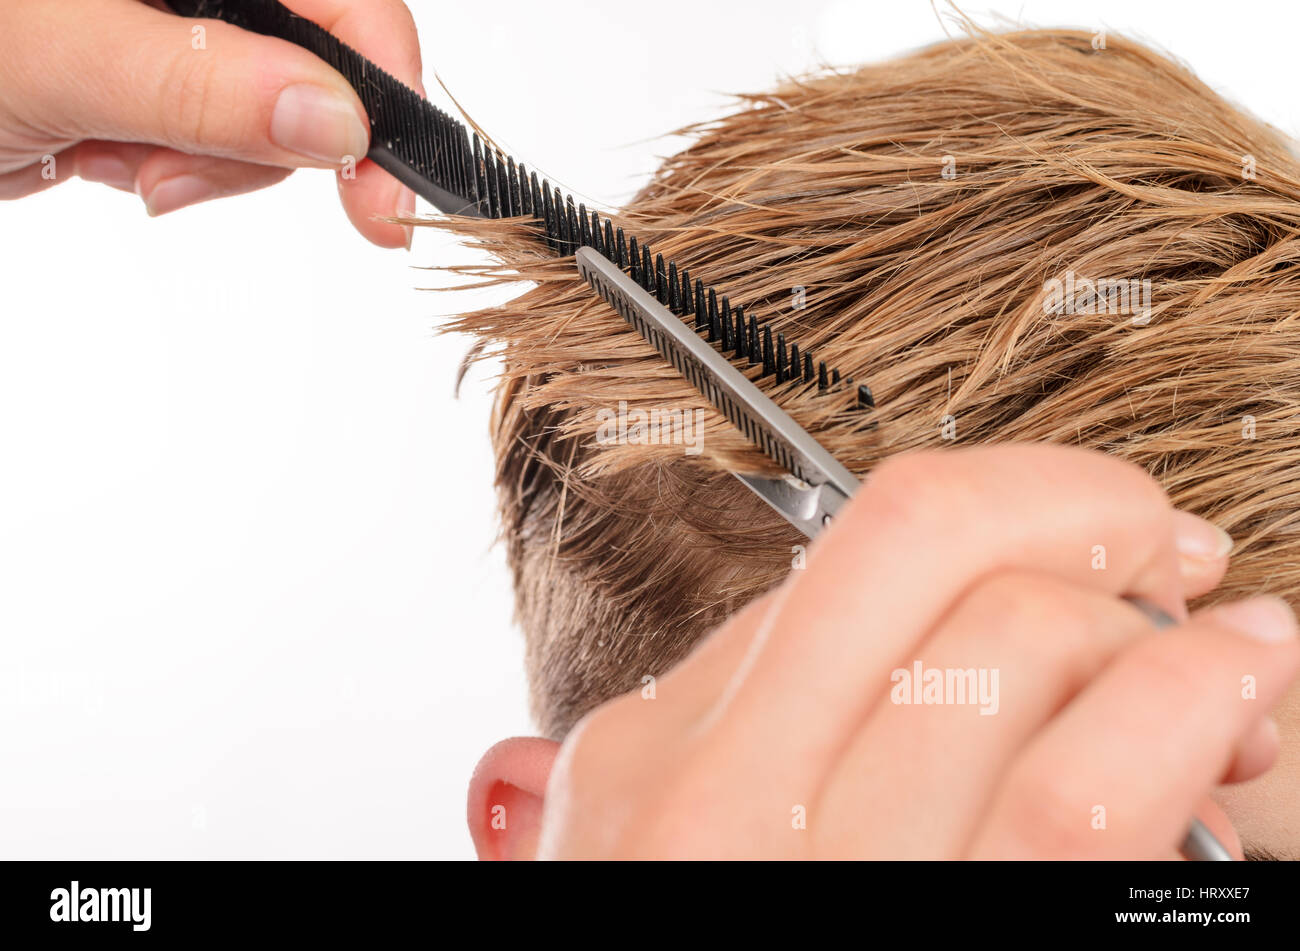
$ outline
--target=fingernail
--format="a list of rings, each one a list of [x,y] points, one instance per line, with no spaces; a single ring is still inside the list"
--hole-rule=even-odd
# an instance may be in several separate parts
[[[350,157],[358,161],[366,155],[369,141],[368,130],[349,100],[331,90],[310,84],[297,84],[286,87],[279,95],[271,119],[270,136],[273,143],[283,149],[329,165],[338,165]]]
[[[79,160],[77,173],[85,180],[103,184],[129,191],[134,191],[134,174],[124,161],[114,155],[99,155]]]
[[[1295,615],[1286,601],[1274,596],[1260,596],[1241,601],[1215,606],[1210,612],[1214,619],[1251,638],[1268,643],[1279,643],[1294,639],[1297,631]]]
[[[216,197],[218,190],[212,183],[198,176],[190,175],[178,175],[159,182],[145,199],[147,213],[154,217],[169,213],[183,207]]]
[[[1175,512],[1175,539],[1178,552],[1185,557],[1202,560],[1216,560],[1225,557],[1232,550],[1233,540],[1224,530],[1201,518],[1181,510]]]

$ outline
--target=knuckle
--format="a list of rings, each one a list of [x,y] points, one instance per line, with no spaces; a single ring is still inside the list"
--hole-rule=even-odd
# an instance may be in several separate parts
[[[978,585],[971,598],[978,609],[1001,618],[1034,623],[1061,612],[1062,606],[1057,599],[1067,585],[1056,583],[1053,579],[1017,569],[1008,569],[991,573]]]
[[[1099,460],[1106,470],[1096,484],[1106,486],[1106,497],[1136,518],[1148,523],[1154,515],[1163,518],[1170,510],[1169,498],[1161,484],[1143,467],[1131,461],[1108,456],[1099,456]]]
[[[1208,662],[1204,652],[1193,648],[1192,639],[1186,636],[1187,632],[1179,632],[1181,636],[1175,637],[1151,632],[1132,648],[1129,660],[1140,667],[1142,690],[1160,706],[1173,705],[1186,705],[1193,700],[1204,697],[1213,686],[1219,666]]]
[[[898,528],[919,532],[953,525],[955,516],[970,509],[975,502],[970,484],[958,478],[951,461],[952,453],[937,451],[926,451],[906,454],[886,460],[871,477],[865,493],[873,502],[869,516],[872,520],[887,519]]]
[[[1084,624],[1070,604],[1063,600],[1058,586],[1021,572],[999,572],[990,576],[968,595],[952,618],[950,628],[961,641],[957,655],[967,662],[978,661],[978,666],[1010,671],[1022,683],[1022,689],[1010,692],[1004,699],[1007,703],[1028,703],[1031,707],[1042,691],[1051,689],[1062,680],[1062,670],[1068,667],[1072,648],[1078,641],[1077,629]]]
[[[1040,648],[1044,640],[1042,633],[1049,627],[1056,637],[1059,627],[1077,624],[1077,614],[1068,586],[1021,571],[997,571],[977,586],[970,599],[970,610],[979,623],[990,626],[1018,647]]]
[[[1022,570],[1008,570],[994,573],[978,586],[971,597],[973,612],[980,622],[991,627],[1014,651],[1049,657],[1069,655],[1093,643],[1097,625],[1098,596],[1059,579]]]
[[[197,143],[221,144],[220,137],[215,142],[212,137],[220,128],[214,115],[217,78],[214,57],[198,54],[187,48],[173,57],[165,72],[161,121],[164,134],[171,145],[182,148]]]

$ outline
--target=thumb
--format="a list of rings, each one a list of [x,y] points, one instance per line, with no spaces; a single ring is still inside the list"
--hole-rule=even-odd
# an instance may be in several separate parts
[[[74,89],[65,86],[51,95],[68,97],[51,114],[69,117],[79,137],[150,143],[182,151],[285,167],[337,167],[349,158],[360,161],[368,151],[369,127],[362,104],[344,78],[321,60],[289,42],[248,32],[221,21],[186,19],[134,2],[94,6],[59,35],[69,71],[81,78]]]

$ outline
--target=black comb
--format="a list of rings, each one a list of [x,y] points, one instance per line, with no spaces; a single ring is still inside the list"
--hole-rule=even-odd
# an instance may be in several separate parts
[[[819,528],[822,521],[814,516],[817,510],[828,520],[859,486],[858,480],[789,415],[763,394],[743,372],[704,340],[647,289],[635,283],[616,263],[593,248],[579,248],[574,260],[582,277],[648,342],[716,407],[738,430],[782,468],[813,489],[834,494],[812,501],[812,511],[804,514],[810,527]]]
[[[483,143],[477,133],[471,136],[466,126],[311,21],[292,12],[276,0],[168,0],[176,12],[189,17],[212,17],[256,33],[287,40],[317,55],[344,76],[360,98],[371,124],[371,146],[367,156],[443,213],[495,219],[524,216],[534,217],[550,250],[561,257],[574,254],[579,247],[590,246],[611,260],[680,318],[693,316],[696,328],[718,347],[734,351],[736,361],[763,366],[758,377],[772,376],[778,384],[799,387],[816,385],[820,392],[846,390],[854,382],[792,342],[750,313],[747,324],[741,307],[731,305],[728,297],[637,241],[597,213],[587,209],[512,158]],[[856,405],[862,409],[875,406],[869,387],[856,387]]]

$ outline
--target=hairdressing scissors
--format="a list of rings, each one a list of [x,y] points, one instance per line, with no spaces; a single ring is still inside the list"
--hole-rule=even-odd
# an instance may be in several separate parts
[[[858,479],[713,346],[608,258],[589,246],[576,250],[576,264],[582,276],[608,303],[745,435],[788,473],[784,478],[770,478],[737,473],[732,474],[806,536],[813,539],[828,525],[861,484]],[[1191,860],[1232,860],[1232,856],[1199,819],[1193,818],[1179,851]],[[1159,629],[1174,627],[1177,622],[1158,606],[1142,598],[1125,598]]]

